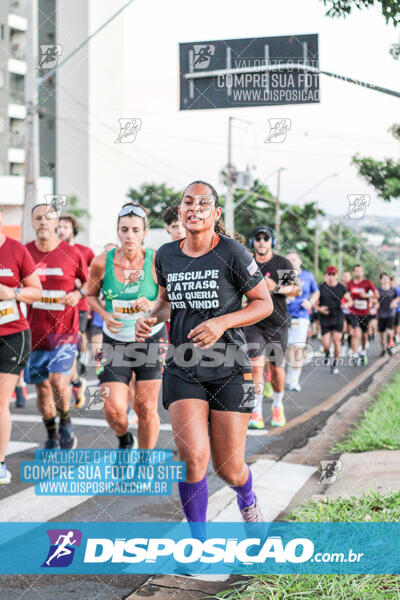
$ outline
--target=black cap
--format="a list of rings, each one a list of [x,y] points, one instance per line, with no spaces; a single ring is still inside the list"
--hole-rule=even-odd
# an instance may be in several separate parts
[[[270,238],[276,237],[273,229],[268,226],[260,226],[253,230],[250,236],[254,238],[257,234],[263,233],[269,237]]]

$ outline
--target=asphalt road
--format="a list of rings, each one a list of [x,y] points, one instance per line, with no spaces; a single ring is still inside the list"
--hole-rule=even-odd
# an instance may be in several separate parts
[[[29,499],[30,483],[20,483],[19,468],[21,461],[34,459],[34,449],[42,446],[44,439],[44,430],[36,410],[35,399],[31,398],[24,409],[11,408],[13,417],[12,441],[26,446],[14,445],[16,451],[7,457],[7,465],[13,476],[11,484],[0,486],[0,521],[28,521],[32,520],[85,522],[94,521],[175,521],[183,519],[176,484],[172,495],[168,497],[146,496],[119,497],[115,496],[100,496],[90,498],[64,510],[57,497],[41,497],[37,515],[32,515]],[[2,596],[18,600],[49,600],[55,597],[59,600],[120,600],[139,587],[148,576],[103,576],[39,575],[35,576],[1,576]],[[339,375],[332,375],[329,369],[321,364],[320,358],[317,354],[303,370],[300,382],[302,386],[302,392],[286,392],[284,399],[287,422],[317,406],[351,381],[367,367],[341,365]],[[308,435],[322,422],[316,418],[311,425],[306,423],[302,427],[274,436],[267,436],[268,427],[263,431],[249,432],[246,449],[246,458],[264,454],[278,458],[298,444],[306,443]],[[73,410],[74,429],[79,439],[79,448],[116,448],[116,440],[114,433],[102,424],[103,416],[102,411],[86,410]],[[160,404],[161,429],[157,447],[176,451],[167,413]],[[208,480],[210,496],[224,485],[209,467]],[[369,349],[369,366],[379,357],[380,349],[378,342],[374,342]],[[271,409],[271,401],[264,400],[264,416],[268,424]],[[88,380],[94,379],[93,371],[88,373]],[[317,351],[320,343],[316,341],[312,343]],[[27,391],[34,397],[34,390],[31,386]],[[80,419],[91,419],[83,424],[79,424]]]

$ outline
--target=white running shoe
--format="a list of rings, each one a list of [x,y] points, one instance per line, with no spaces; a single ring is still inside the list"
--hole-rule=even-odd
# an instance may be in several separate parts
[[[8,470],[5,464],[4,462],[4,464],[0,464],[0,484],[6,484],[10,483],[11,479],[11,474]]]
[[[250,506],[240,510],[242,517],[245,522],[264,522],[264,517],[262,511],[257,502],[257,499],[255,495],[255,501]]]

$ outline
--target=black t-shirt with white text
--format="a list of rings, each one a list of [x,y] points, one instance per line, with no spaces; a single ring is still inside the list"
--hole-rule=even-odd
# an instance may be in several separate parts
[[[262,276],[253,258],[244,246],[235,240],[223,235],[219,235],[219,243],[211,250],[200,257],[191,257],[185,254],[180,247],[182,240],[165,244],[156,252],[155,265],[159,285],[165,287],[171,306],[170,329],[170,341],[175,349],[167,357],[166,368],[186,381],[195,382],[208,381],[225,378],[235,374],[251,371],[250,361],[246,352],[240,350],[246,343],[242,327],[227,329],[213,347],[207,350],[193,347],[192,341],[187,337],[190,330],[209,319],[234,312],[242,309],[242,296],[262,281]]]
[[[286,258],[277,254],[273,254],[272,258],[268,261],[263,263],[257,262],[256,263],[264,277],[268,277],[280,285],[284,285],[288,283],[294,283],[297,279],[297,274],[291,262]],[[255,324],[264,330],[268,330],[272,327],[289,328],[291,318],[287,308],[286,295],[278,293],[271,292],[271,296],[273,301],[273,313],[268,317]]]
[[[319,288],[320,292],[319,303],[320,306],[327,306],[329,310],[329,315],[324,315],[323,313],[319,313],[319,317],[323,320],[325,318],[327,319],[331,317],[342,316],[343,314],[341,306],[341,301],[346,292],[348,292],[347,287],[340,283],[338,283],[334,286],[330,286],[324,281]]]

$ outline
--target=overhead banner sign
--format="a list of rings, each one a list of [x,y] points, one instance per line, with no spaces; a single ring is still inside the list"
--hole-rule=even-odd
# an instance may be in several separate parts
[[[208,109],[292,104],[319,103],[319,77],[318,34],[300,35],[180,43],[180,110]]]

